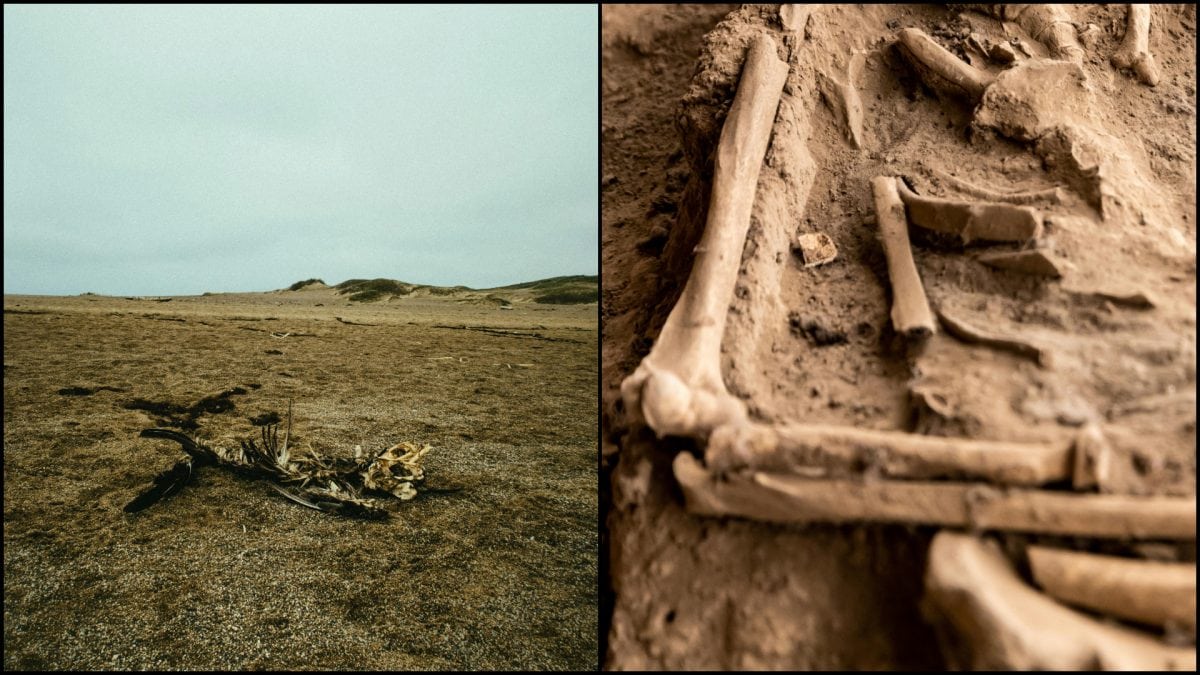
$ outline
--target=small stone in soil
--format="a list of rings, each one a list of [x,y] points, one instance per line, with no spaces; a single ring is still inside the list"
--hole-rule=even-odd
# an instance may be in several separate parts
[[[797,312],[790,312],[788,319],[790,328],[792,333],[797,336],[802,336],[817,346],[827,346],[849,342],[845,332],[835,329],[829,329],[812,319],[803,319]]]

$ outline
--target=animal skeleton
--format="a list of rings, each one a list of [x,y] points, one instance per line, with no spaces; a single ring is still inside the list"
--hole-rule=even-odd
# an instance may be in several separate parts
[[[294,502],[321,511],[357,518],[381,520],[390,516],[379,497],[389,495],[404,501],[412,500],[426,477],[421,462],[432,446],[403,442],[395,444],[368,458],[362,455],[360,446],[356,446],[355,459],[328,458],[311,451],[308,455],[293,454],[289,446],[290,431],[286,431],[282,445],[278,444],[278,425],[267,425],[261,429],[261,446],[252,439],[242,441],[240,447],[230,449],[205,445],[198,440],[170,429],[154,428],[142,430],[140,437],[167,439],[179,443],[187,455],[156,477],[151,485],[123,508],[127,512],[138,512],[180,491],[191,479],[196,468],[207,466],[224,466],[241,475],[268,480],[270,487]]]

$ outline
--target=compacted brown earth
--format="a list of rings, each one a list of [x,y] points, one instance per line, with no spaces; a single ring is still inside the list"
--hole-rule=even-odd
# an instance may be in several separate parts
[[[619,386],[649,352],[687,279],[711,192],[712,156],[751,35],[772,34],[791,69],[762,174],[736,285],[732,290],[721,365],[725,385],[759,423],[797,422],[1015,442],[1061,442],[1088,424],[1103,428],[1114,455],[1104,490],[1131,495],[1195,495],[1195,6],[1154,5],[1150,44],[1162,75],[1152,88],[1109,62],[1125,31],[1125,5],[1070,6],[1086,52],[1077,75],[1056,89],[1043,82],[1026,91],[1048,115],[1066,118],[1087,142],[1023,142],[1013,128],[972,117],[974,105],[934,85],[896,50],[897,35],[905,28],[921,29],[946,50],[996,77],[1012,48],[1017,60],[1046,58],[1046,47],[1015,24],[962,8],[915,5],[825,5],[789,30],[775,6],[634,5],[603,7],[602,102],[602,550],[602,629],[608,668],[943,669],[946,665],[921,600],[932,527],[881,525],[772,525],[746,520],[697,517],[686,512],[671,466],[677,452],[702,452],[692,440],[657,438],[623,403]],[[1020,254],[1020,246],[957,240],[912,230],[913,256],[932,307],[988,331],[1016,337],[1040,351],[1009,349],[942,330],[914,350],[891,325],[892,291],[869,182],[876,176],[900,176],[919,194],[978,201],[983,190],[1048,194],[1038,248],[1059,267],[1053,274],[990,263],[989,256]],[[849,82],[857,91],[863,127],[852,133],[838,86]],[[825,238],[837,251],[836,259],[809,266],[802,243]],[[1152,554],[1195,563],[1194,543]]]
[[[596,467],[596,306],[513,302],[511,309],[447,297],[408,297],[354,304],[332,289],[316,285],[299,291],[164,298],[4,296],[4,669],[593,669],[597,666]],[[171,423],[217,446],[259,437],[258,425],[293,408],[291,446],[342,458],[409,440],[434,447],[424,461],[428,487],[457,490],[421,493],[382,522],[353,520],[304,508],[279,496],[264,483],[206,466],[183,491],[136,514],[122,508],[182,454],[175,443],[138,437],[140,430]]]

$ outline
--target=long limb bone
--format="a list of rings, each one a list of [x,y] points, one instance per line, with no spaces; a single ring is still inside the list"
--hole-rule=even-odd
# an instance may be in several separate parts
[[[744,469],[777,473],[792,473],[798,468],[821,469],[828,475],[843,475],[877,469],[883,477],[900,477],[914,479],[947,478],[976,478],[999,484],[1034,486],[1070,478],[1074,469],[1072,443],[1043,444],[990,441],[925,436],[894,431],[882,431],[840,426],[792,424],[778,425],[747,424],[717,428],[711,436],[705,453],[705,463],[712,471],[723,473]]]
[[[877,177],[871,180],[877,219],[880,229],[893,293],[892,322],[897,332],[910,337],[926,337],[936,332],[936,326],[918,273],[911,252],[904,206],[897,191],[897,179],[890,177]]]
[[[777,523],[846,522],[883,522],[966,527],[977,529],[1114,538],[1196,539],[1196,498],[1079,494],[1037,490],[999,490],[985,484],[941,482],[842,479],[810,479],[790,475],[751,471],[720,476],[707,470],[686,452],[677,454],[673,468],[684,494],[688,511],[710,516],[737,516]]]
[[[1038,670],[1195,670],[1195,650],[1167,646],[1141,632],[1103,623],[1058,604],[1024,583],[998,549],[973,536],[943,531],[933,539],[926,575],[926,612],[934,620],[953,629],[952,653],[960,662],[953,665],[963,669]]]
[[[724,124],[716,153],[711,201],[705,230],[696,249],[693,270],[677,304],[672,310],[650,354],[622,384],[622,395],[627,409],[642,416],[658,435],[692,435],[701,437],[718,424],[745,419],[745,405],[726,391],[720,368],[720,345],[747,232],[760,169],[789,66],[777,58],[775,42],[764,34],[751,44],[734,100]]]
[[[993,80],[992,76],[986,72],[972,67],[939,45],[922,30],[915,28],[905,28],[899,32],[899,41],[915,65],[936,76],[953,90],[963,94],[973,102],[979,101]]]
[[[1122,69],[1132,68],[1142,83],[1155,87],[1161,77],[1153,55],[1149,52],[1150,5],[1142,4],[1129,4],[1126,33],[1120,46],[1111,58],[1112,64]]]
[[[1043,547],[1030,546],[1028,555],[1033,578],[1048,594],[1064,602],[1146,624],[1163,627],[1172,624],[1194,630],[1196,613],[1196,568],[1194,564],[1172,563],[1124,558]]]

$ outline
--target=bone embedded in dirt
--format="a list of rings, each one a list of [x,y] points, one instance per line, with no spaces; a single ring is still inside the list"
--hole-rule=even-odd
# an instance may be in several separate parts
[[[1152,87],[1156,85],[1160,78],[1160,73],[1154,58],[1149,49],[1149,34],[1151,18],[1151,6],[1146,4],[1129,4],[1128,9],[1126,33],[1121,44],[1111,57],[1112,64],[1121,69],[1132,68],[1141,82]]]
[[[1034,581],[1049,595],[1068,604],[1153,626],[1164,627],[1172,624],[1190,631],[1195,631],[1196,609],[1196,564],[1174,563],[1133,559],[1037,546],[1029,546],[1028,557]]]
[[[1112,479],[1112,451],[1099,425],[1093,422],[1083,426],[1076,435],[1073,448],[1074,468],[1072,474],[1072,485],[1078,492],[1099,488],[1102,492],[1111,489]]]
[[[1077,63],[1082,63],[1086,54],[1079,40],[1072,18],[1062,4],[1009,4],[1004,9],[1005,18],[1013,20],[1032,36],[1046,45],[1051,55]]]
[[[788,474],[751,471],[723,474],[710,471],[688,453],[678,454],[673,465],[689,511],[707,516],[736,516],[776,523],[867,522],[937,525],[978,529],[1123,539],[1129,538],[1195,540],[1195,498],[1079,494],[1011,488],[1004,492],[986,484],[905,480],[807,478]]]
[[[1021,337],[979,327],[967,321],[950,309],[942,307],[937,310],[937,316],[950,334],[961,340],[1011,352],[1023,356],[1031,358],[1040,365],[1047,366],[1050,362],[1049,352],[1038,345]]]
[[[627,410],[644,417],[658,435],[706,436],[713,427],[745,418],[745,405],[726,391],[720,369],[720,344],[746,238],[759,175],[789,66],[777,58],[776,43],[763,33],[751,42],[736,93],[723,127],[716,152],[711,199],[705,229],[695,253],[691,275],[651,351],[636,371],[622,383],[621,389]]]
[[[834,115],[846,138],[855,149],[863,149],[863,107],[856,83],[865,62],[865,53],[856,52],[851,55],[845,80],[826,73],[818,73],[817,83],[823,99]]]
[[[897,185],[900,198],[906,207],[908,219],[912,223],[931,230],[960,236],[965,244],[975,240],[1024,242],[1042,237],[1043,219],[1040,211],[1031,207],[992,202],[971,202],[918,195],[898,180]]]
[[[802,32],[807,24],[810,15],[819,9],[821,5],[817,4],[811,4],[800,3],[796,4],[780,4],[779,15],[781,24],[786,31],[793,32]]]
[[[794,248],[800,255],[806,268],[816,267],[831,262],[837,258],[838,251],[832,239],[824,232],[800,234],[797,238]]]
[[[951,629],[956,639],[946,641],[944,649],[952,667],[969,670],[1195,670],[1195,650],[1168,646],[1146,633],[1101,622],[1063,606],[1024,583],[996,546],[971,535],[944,531],[936,535],[931,546],[925,578],[925,612],[932,621]]]
[[[877,471],[882,477],[914,479],[951,478],[979,479],[1002,485],[1036,486],[1069,478],[1073,470],[1073,451],[1069,442],[1036,444],[925,436],[895,431],[882,431],[843,426],[796,424],[769,425],[745,424],[717,428],[710,437],[705,454],[706,465],[714,472],[724,473],[746,469],[780,474],[797,473],[812,474],[812,469],[820,469],[827,475],[845,476]]]
[[[936,326],[911,251],[904,205],[897,191],[898,179],[891,177],[879,176],[872,179],[872,189],[876,213],[876,219],[880,229],[893,295],[891,318],[896,332],[911,338],[926,337],[936,332]]]
[[[1030,250],[995,252],[981,254],[977,259],[982,263],[991,267],[1013,271],[1034,276],[1042,276],[1050,278],[1061,278],[1068,263],[1061,259],[1045,248],[1035,248]]]
[[[983,97],[985,91],[992,81],[991,75],[966,63],[934,41],[928,34],[917,28],[905,28],[898,32],[899,43],[931,87],[944,89],[947,83],[953,91],[963,93],[972,101],[977,101]],[[930,72],[939,79],[933,81],[927,77]]]

